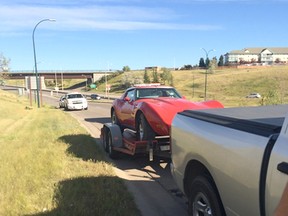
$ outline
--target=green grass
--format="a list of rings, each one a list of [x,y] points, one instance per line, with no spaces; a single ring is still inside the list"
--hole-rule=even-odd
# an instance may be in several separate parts
[[[46,107],[39,109],[34,107],[27,109],[29,102],[24,99],[0,90],[1,101],[0,106],[0,165],[0,215],[47,215],[51,216],[56,215],[130,215],[140,215],[135,205],[132,197],[127,191],[123,181],[115,175],[112,164],[106,162],[102,151],[95,141],[79,124],[75,119],[71,118],[68,114],[54,108]]]

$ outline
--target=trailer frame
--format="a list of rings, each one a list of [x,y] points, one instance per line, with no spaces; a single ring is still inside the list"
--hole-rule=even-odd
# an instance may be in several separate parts
[[[153,140],[144,140],[140,141],[136,139],[136,132],[126,128],[123,132],[117,124],[109,123],[105,123],[101,129],[101,135],[100,135],[102,143],[104,149],[108,154],[110,158],[115,159],[119,157],[120,153],[129,155],[133,156],[137,154],[149,154],[149,160],[153,162],[154,156],[159,156],[167,158],[171,158],[170,136],[157,137]]]

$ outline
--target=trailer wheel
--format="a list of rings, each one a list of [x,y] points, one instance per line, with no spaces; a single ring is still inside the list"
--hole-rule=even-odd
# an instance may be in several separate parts
[[[221,202],[217,192],[213,185],[207,178],[201,176],[197,176],[192,182],[190,188],[190,192],[188,198],[188,205],[189,215],[194,216],[204,215],[207,216],[211,215],[212,216],[221,216],[225,215],[225,213]]]
[[[138,119],[137,130],[137,136],[138,140],[154,140],[155,138],[155,133],[147,121],[144,115],[142,114],[141,113]]]
[[[108,153],[109,157],[113,159],[117,159],[118,157],[118,152],[114,150],[113,149],[112,135],[110,129],[109,132],[107,134],[107,139],[108,137],[107,141],[108,141],[107,145],[108,149]]]
[[[104,133],[102,139],[103,149],[104,147],[105,152],[109,153],[108,152],[109,148],[108,147],[108,141],[109,143],[108,139],[108,135],[107,134],[109,130],[106,128],[104,128]]]

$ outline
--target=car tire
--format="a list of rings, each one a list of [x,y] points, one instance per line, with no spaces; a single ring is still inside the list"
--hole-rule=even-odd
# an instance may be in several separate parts
[[[155,133],[147,121],[144,115],[145,114],[140,114],[139,118],[138,119],[136,134],[137,134],[137,139],[141,141],[144,140],[154,140],[155,138]]]
[[[124,130],[123,126],[121,125],[116,114],[115,110],[113,109],[111,113],[111,121],[113,124],[117,124],[120,128],[121,132],[125,131]]]
[[[116,115],[115,110],[112,110],[111,115],[111,121],[114,125],[115,124],[119,125],[119,121]]]
[[[188,205],[189,215],[193,216],[202,215],[206,215],[221,216],[225,215],[224,209],[221,202],[217,191],[209,178],[201,176],[197,176],[192,182],[190,186],[190,190],[188,198]]]

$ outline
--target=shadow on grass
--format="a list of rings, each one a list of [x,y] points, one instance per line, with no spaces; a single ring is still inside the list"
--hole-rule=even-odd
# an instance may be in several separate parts
[[[65,143],[69,146],[67,150],[68,153],[74,156],[82,159],[85,161],[91,160],[94,161],[104,160],[104,153],[96,142],[90,135],[82,134],[79,134],[75,135],[66,135],[59,138],[59,140]]]
[[[127,215],[136,216],[140,215],[139,211],[133,201],[133,198],[127,192],[121,180],[117,177],[101,176],[99,177],[82,177],[63,181],[58,184],[53,197],[55,205],[55,209],[49,211],[33,214],[33,216],[82,216],[98,216],[112,215],[118,216]]]
[[[64,89],[66,90],[72,90],[78,88],[85,87],[86,83],[85,81],[83,82],[81,82],[67,88]]]

